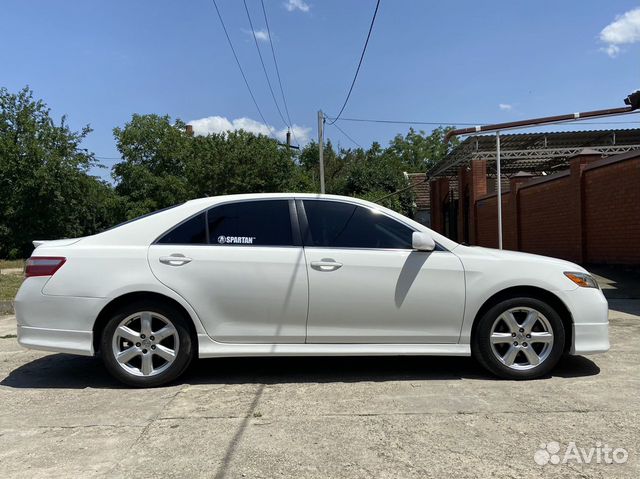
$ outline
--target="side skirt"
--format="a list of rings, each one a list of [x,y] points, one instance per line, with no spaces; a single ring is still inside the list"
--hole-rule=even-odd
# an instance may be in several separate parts
[[[199,358],[266,356],[367,356],[388,355],[392,356],[409,355],[458,356],[471,356],[470,344],[248,344],[222,343],[216,342],[204,334],[198,334],[199,348]]]

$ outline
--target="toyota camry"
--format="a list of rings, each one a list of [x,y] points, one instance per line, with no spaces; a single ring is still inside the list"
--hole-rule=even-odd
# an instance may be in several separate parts
[[[19,343],[25,347],[88,356],[99,354],[109,372],[125,384],[142,387],[157,386],[179,378],[194,358],[245,356],[408,355],[474,356],[491,374],[510,379],[532,379],[549,373],[563,354],[590,354],[609,350],[607,302],[595,281],[584,268],[563,260],[516,252],[460,245],[414,221],[374,203],[348,197],[304,194],[250,194],[197,199],[144,216],[90,237],[34,242],[35,250],[27,262],[24,282],[15,300]]]

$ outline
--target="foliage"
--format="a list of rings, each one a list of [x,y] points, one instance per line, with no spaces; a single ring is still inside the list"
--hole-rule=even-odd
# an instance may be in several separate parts
[[[11,300],[15,298],[16,294],[24,279],[24,276],[21,274],[0,274],[0,301]]]
[[[115,201],[111,189],[107,184],[88,174],[89,167],[98,165],[93,155],[80,147],[81,142],[92,130],[87,126],[78,132],[70,130],[63,115],[58,125],[54,122],[46,105],[40,100],[34,100],[31,90],[27,86],[16,94],[11,94],[5,88],[0,89],[0,257],[26,257],[32,249],[31,240],[36,239],[53,239],[63,237],[75,237],[93,233],[107,226],[111,221],[110,205]]]
[[[57,125],[43,101],[34,99],[31,90],[27,87],[14,95],[0,88],[0,257],[22,257],[30,254],[32,240],[82,236],[94,233],[119,222],[196,197],[241,193],[286,191],[319,192],[318,143],[311,142],[298,152],[286,149],[267,136],[238,131],[192,137],[185,132],[185,122],[168,116],[133,114],[129,122],[113,129],[116,145],[123,159],[112,168],[113,185],[90,175],[89,169],[98,165],[93,154],[82,148],[81,143],[91,131],[88,126],[77,132],[70,129],[64,116]],[[456,141],[446,146],[442,140],[449,128],[439,127],[429,134],[412,129],[404,136],[398,134],[386,148],[375,142],[367,149],[338,149],[328,140],[324,146],[326,193],[358,197],[379,203],[409,216],[414,208],[414,198],[405,173],[426,171],[443,158]]]
[[[276,141],[265,136],[239,131],[204,136],[190,137],[185,132],[185,124],[180,120],[172,121],[169,116],[147,115],[133,115],[132,120],[123,127],[114,129],[117,146],[124,160],[113,167],[113,176],[116,181],[115,191],[123,198],[127,217],[130,218],[193,198],[200,197],[241,193],[286,191],[293,185],[295,164],[290,153],[278,146]]]
[[[459,140],[455,137],[447,146],[444,142],[444,137],[447,132],[453,129],[452,127],[441,127],[435,129],[428,135],[423,131],[416,132],[412,127],[404,137],[398,133],[390,143],[387,153],[400,159],[405,166],[407,172],[425,172],[443,159],[450,150],[459,144]]]
[[[331,142],[327,142],[324,149],[326,193],[358,197],[376,202],[382,197],[386,197],[381,204],[404,214],[411,214],[413,209],[413,192],[407,188],[408,182],[404,174],[405,166],[399,157],[388,153],[377,143],[373,143],[370,149],[366,150],[360,148],[335,151]],[[301,152],[300,166],[314,181],[318,168],[318,147],[316,143],[310,143]],[[405,190],[395,195],[389,195],[400,190]]]
[[[184,131],[185,124],[178,120],[173,124],[168,116],[134,114],[130,122],[122,128],[113,128],[117,147],[124,160],[113,167],[112,173],[116,183],[115,192],[122,198],[126,220],[161,208],[185,201],[190,198],[190,189],[188,181],[185,177],[186,164],[190,155],[190,139]]]
[[[196,197],[257,192],[276,192],[290,190],[295,164],[291,155],[286,149],[279,147],[276,141],[263,135],[256,135],[241,130],[192,138],[192,157],[185,174],[192,187],[192,195]]]

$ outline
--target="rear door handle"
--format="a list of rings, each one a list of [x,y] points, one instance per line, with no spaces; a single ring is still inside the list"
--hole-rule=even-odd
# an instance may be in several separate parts
[[[181,266],[186,264],[192,261],[192,259],[181,254],[173,254],[169,256],[163,256],[159,258],[159,262],[172,266]]]
[[[310,263],[312,268],[319,271],[334,271],[342,267],[344,265],[332,259],[327,258],[320,261],[314,261]]]

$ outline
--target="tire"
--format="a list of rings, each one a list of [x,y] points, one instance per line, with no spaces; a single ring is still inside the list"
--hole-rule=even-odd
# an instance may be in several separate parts
[[[103,361],[110,374],[123,383],[136,387],[157,387],[168,383],[178,378],[188,367],[194,356],[194,343],[187,319],[180,310],[170,305],[148,300],[141,300],[127,305],[117,311],[107,322],[102,333],[100,343]]]
[[[503,301],[489,309],[479,320],[472,339],[472,349],[474,357],[489,371],[498,377],[517,380],[534,379],[548,374],[556,365],[563,353],[565,340],[565,332],[563,323],[557,312],[545,302],[533,298],[519,297]]]

